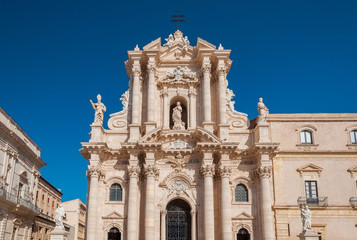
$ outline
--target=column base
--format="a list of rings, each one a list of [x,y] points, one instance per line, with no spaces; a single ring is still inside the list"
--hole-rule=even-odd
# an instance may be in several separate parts
[[[214,129],[214,122],[203,122],[202,125],[203,128],[213,133]]]
[[[49,234],[50,236],[50,240],[67,240],[67,236],[69,235],[69,232],[68,232],[63,229],[54,228],[56,229],[52,230]]]
[[[304,231],[299,235],[297,236],[301,239],[299,240],[319,240],[319,235],[316,233],[315,233],[313,229],[309,229]]]
[[[267,124],[258,124],[255,128],[254,132],[255,138],[255,142],[258,143],[265,143],[270,142],[269,135],[269,125]]]
[[[140,125],[136,124],[130,124],[129,127],[129,138],[128,142],[135,142],[139,140],[140,136]]]
[[[228,124],[219,124],[218,133],[217,133],[219,138],[224,141],[227,141],[229,136],[228,135],[229,126],[231,125]]]
[[[146,134],[152,130],[156,128],[156,122],[146,122],[144,123],[145,125],[145,134]]]

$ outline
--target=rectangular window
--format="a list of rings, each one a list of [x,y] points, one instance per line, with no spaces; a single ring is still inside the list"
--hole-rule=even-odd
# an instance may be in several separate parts
[[[301,133],[300,131],[300,136],[301,144],[312,144],[312,133],[309,131],[302,131]]]
[[[319,204],[318,199],[317,182],[315,181],[305,181],[305,188],[306,194],[307,204],[316,205],[318,205]]]
[[[22,195],[22,191],[23,185],[24,184],[20,183],[19,184],[18,190],[17,197],[21,197]]]
[[[357,144],[357,131],[355,130],[350,132],[351,138],[351,143],[353,144]]]

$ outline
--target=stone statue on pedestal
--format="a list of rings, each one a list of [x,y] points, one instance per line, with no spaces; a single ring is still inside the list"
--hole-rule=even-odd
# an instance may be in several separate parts
[[[257,106],[258,108],[259,115],[257,121],[258,125],[260,123],[266,123],[266,120],[269,114],[269,110],[265,105],[263,102],[263,98],[259,98],[259,101]]]
[[[312,229],[311,226],[311,216],[312,218],[311,212],[308,207],[307,205],[302,205],[300,211],[301,209],[301,215],[303,226],[303,231],[309,230]]]
[[[182,108],[180,102],[177,102],[176,106],[173,110],[172,119],[174,123],[173,129],[176,130],[184,130],[185,128],[185,124],[182,120],[181,118],[182,116]]]
[[[60,205],[55,211],[55,219],[56,227],[54,228],[59,229],[63,229],[64,231],[63,219],[66,218],[66,214],[64,209],[62,205]]]
[[[104,112],[106,112],[106,108],[104,104],[101,101],[101,95],[99,94],[98,93],[97,98],[98,102],[97,103],[93,103],[92,100],[90,100],[91,104],[95,111],[95,115],[93,124],[95,124],[102,125],[103,123]]]

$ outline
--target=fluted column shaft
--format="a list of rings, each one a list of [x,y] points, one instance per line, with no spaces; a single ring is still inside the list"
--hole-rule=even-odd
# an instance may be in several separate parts
[[[189,127],[192,128],[196,128],[196,93],[192,86],[189,91],[190,110],[190,123]]]
[[[166,218],[167,210],[161,210],[161,240],[165,240],[166,238]]]
[[[210,165],[203,165],[201,168],[201,174],[203,175],[204,181],[204,224],[205,240],[214,240],[214,202],[213,197],[214,191],[213,187],[214,165],[212,164]]]
[[[271,194],[270,189],[270,181],[269,181],[271,174],[271,167],[259,167],[256,171],[257,176],[260,178],[261,192],[261,211],[262,221],[263,235],[263,239],[268,240],[273,240],[275,239],[274,232],[274,227],[272,211],[271,207],[272,205],[270,194]]]
[[[148,82],[148,87],[147,106],[147,121],[150,122],[154,122],[155,120],[155,73],[156,67],[155,63],[149,63],[148,66],[148,73],[149,77]]]
[[[87,176],[89,180],[89,185],[88,204],[86,222],[87,220],[86,227],[86,240],[97,240],[96,234],[97,224],[97,207],[98,209],[97,203],[98,181],[101,173],[100,168],[92,166],[87,172]]]
[[[226,73],[226,69],[224,66],[220,66],[217,70],[218,78],[218,89],[219,113],[219,123],[221,124],[225,124],[227,123],[226,110],[226,88],[225,83]]]
[[[168,95],[167,87],[164,87],[164,88],[161,93],[162,94],[163,102],[163,129],[169,129],[169,111],[167,99]]]
[[[155,178],[158,174],[158,170],[155,165],[146,165],[144,169],[144,173],[146,178],[146,192],[145,213],[145,240],[154,240],[155,238]]]
[[[195,210],[191,210],[190,214],[191,212],[191,240],[196,240],[196,234],[197,236],[196,231],[196,212]]]
[[[211,92],[210,79],[211,69],[211,65],[209,61],[205,62],[204,62],[202,66],[203,76],[203,105],[204,117],[203,121],[206,122],[211,122]]]
[[[227,166],[221,166],[219,169],[219,174],[221,178],[221,218],[222,224],[221,222],[222,230],[222,240],[231,240],[232,238],[231,221],[231,199],[229,177],[231,172],[231,168]]]
[[[128,169],[129,181],[129,185],[128,206],[128,225],[127,227],[128,231],[127,235],[128,235],[127,239],[130,240],[137,240],[138,238],[138,177],[140,173],[140,168],[137,166],[129,166]]]
[[[132,123],[135,124],[139,124],[139,114],[140,108],[139,104],[140,100],[139,98],[140,94],[140,76],[141,72],[140,65],[138,62],[136,65],[135,63],[132,69],[133,80],[132,87]]]

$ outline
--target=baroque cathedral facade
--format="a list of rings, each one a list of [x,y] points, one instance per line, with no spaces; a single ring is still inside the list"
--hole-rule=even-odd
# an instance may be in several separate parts
[[[228,88],[227,75],[231,68],[230,50],[215,46],[201,38],[197,38],[197,44],[194,48],[178,29],[174,34],[169,36],[162,46],[160,37],[142,48],[137,47],[128,53],[128,60],[124,63],[130,80],[129,88],[122,96],[123,110],[109,115],[108,129],[103,129],[103,120],[106,109],[99,94],[97,103],[91,102],[95,112],[95,118],[91,127],[90,140],[82,143],[81,155],[89,162],[87,174],[88,179],[86,240],[214,240],[252,240],[299,239],[298,235],[302,232],[300,205],[308,205],[312,213],[311,228],[323,239],[353,240],[357,235],[357,114],[271,114],[260,98],[258,104],[259,116],[249,121],[247,115],[234,109],[233,91]]]

